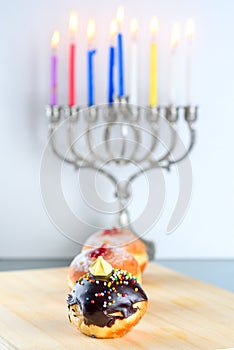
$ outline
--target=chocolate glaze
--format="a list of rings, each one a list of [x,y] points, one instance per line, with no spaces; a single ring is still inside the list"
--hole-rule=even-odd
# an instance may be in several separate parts
[[[138,282],[136,278],[122,270],[114,269],[111,275],[106,281],[104,281],[90,273],[85,275],[78,280],[71,293],[69,294],[67,302],[69,309],[73,304],[78,304],[84,317],[84,322],[88,325],[92,324],[101,327],[105,326],[110,327],[114,324],[116,319],[121,319],[129,317],[138,310],[132,306],[138,302],[147,300],[147,296]],[[110,315],[117,312],[121,312],[122,316]]]

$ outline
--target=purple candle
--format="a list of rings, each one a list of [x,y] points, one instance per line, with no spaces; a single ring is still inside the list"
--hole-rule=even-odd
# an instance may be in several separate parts
[[[60,37],[60,35],[58,31],[54,31],[52,38],[51,44],[52,48],[51,65],[51,89],[50,104],[51,106],[55,106],[57,103],[57,56],[56,51],[59,43]]]
[[[54,53],[51,58],[51,95],[50,102],[51,106],[53,106],[57,104],[57,69],[57,57]]]

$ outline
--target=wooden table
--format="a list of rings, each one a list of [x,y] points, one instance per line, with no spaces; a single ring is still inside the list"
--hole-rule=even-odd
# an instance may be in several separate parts
[[[81,350],[102,349],[156,349],[191,350],[195,349],[208,350],[234,348],[234,294],[210,285],[192,279],[152,263],[149,264],[143,277],[144,288],[149,297],[149,305],[147,313],[137,326],[123,338],[102,340],[89,338],[78,331],[68,322],[66,303],[66,296],[67,292],[66,283],[67,268],[63,268],[9,272],[0,272],[1,289],[0,294],[1,301],[0,314],[0,349],[60,350],[71,349]]]

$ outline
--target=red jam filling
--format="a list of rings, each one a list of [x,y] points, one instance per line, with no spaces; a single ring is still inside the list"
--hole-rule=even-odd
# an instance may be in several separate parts
[[[92,258],[97,259],[99,255],[100,256],[104,256],[108,253],[108,249],[106,245],[107,244],[102,244],[101,247],[97,248],[94,249],[89,252],[89,258]]]
[[[120,230],[119,232],[118,228],[115,227],[111,229],[107,229],[102,232],[102,235],[110,235],[120,233]]]

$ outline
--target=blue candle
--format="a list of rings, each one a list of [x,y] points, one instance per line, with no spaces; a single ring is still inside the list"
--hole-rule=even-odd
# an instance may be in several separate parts
[[[119,89],[119,97],[120,97],[124,96],[124,70],[123,53],[123,38],[122,33],[118,33],[117,39],[118,55],[118,71]]]
[[[124,8],[121,6],[119,6],[117,12],[117,17],[116,15],[118,26],[117,44],[118,56],[118,89],[119,89],[118,93],[119,97],[123,97],[124,95],[124,71],[123,52],[123,38],[122,31],[121,29],[124,17]]]
[[[96,27],[94,19],[90,19],[88,23],[87,30],[88,49],[87,56],[87,63],[88,73],[87,71],[88,77],[88,106],[90,106],[94,105],[94,55],[96,52],[93,45],[93,41]]]
[[[90,106],[94,105],[94,55],[96,52],[96,50],[88,50],[88,56],[87,54],[88,64],[88,106]]]
[[[114,58],[115,50],[113,46],[110,46],[109,51],[109,79],[108,96],[108,103],[111,104],[113,103],[114,87]]]

